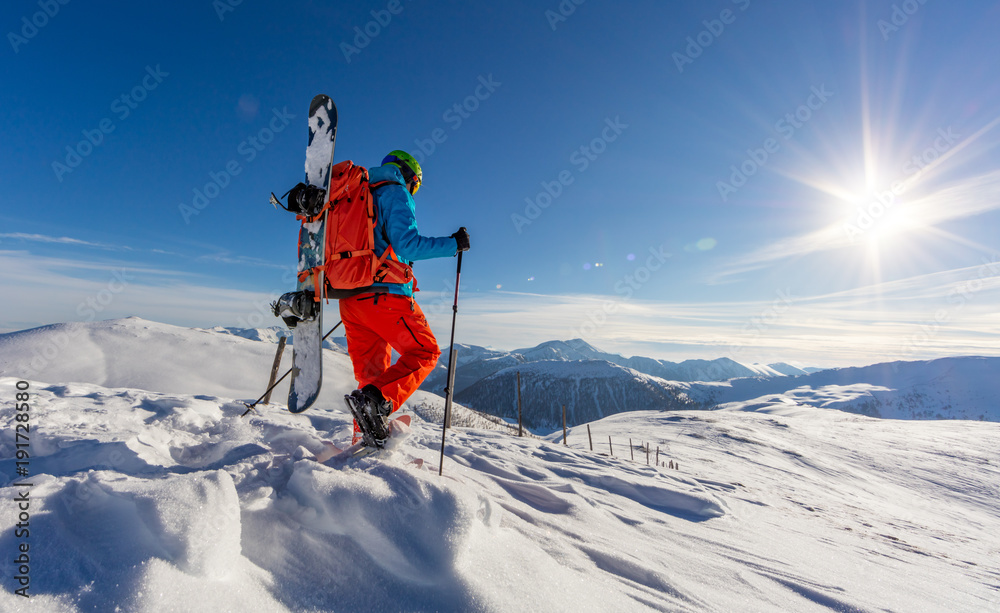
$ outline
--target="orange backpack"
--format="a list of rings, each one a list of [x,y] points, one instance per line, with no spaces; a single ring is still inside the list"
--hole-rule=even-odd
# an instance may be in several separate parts
[[[329,197],[321,210],[313,216],[297,215],[302,224],[313,223],[326,214],[324,266],[299,272],[299,281],[305,281],[312,274],[316,288],[315,296],[337,299],[364,293],[375,283],[406,283],[413,280],[412,267],[397,260],[391,244],[379,258],[374,251],[374,231],[378,224],[377,211],[372,191],[393,183],[388,180],[371,186],[367,169],[348,160],[335,164],[331,169]]]

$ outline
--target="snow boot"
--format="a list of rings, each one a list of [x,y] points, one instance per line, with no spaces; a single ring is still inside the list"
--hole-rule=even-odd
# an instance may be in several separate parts
[[[392,403],[384,398],[378,388],[370,384],[345,396],[345,400],[361,432],[364,445],[381,448],[389,437],[388,426],[388,416],[392,411]]]

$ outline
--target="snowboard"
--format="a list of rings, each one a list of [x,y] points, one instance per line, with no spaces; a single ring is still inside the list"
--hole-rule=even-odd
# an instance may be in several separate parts
[[[304,274],[324,264],[325,236],[327,213],[312,222],[303,221],[299,231],[298,244],[298,274],[297,291],[307,293],[315,302],[315,316],[298,322],[292,331],[293,341],[293,363],[288,401],[288,408],[293,413],[303,412],[314,404],[319,394],[322,382],[322,303],[317,301],[315,291],[321,291],[324,283],[322,272]],[[305,165],[305,183],[319,187],[329,193],[331,168],[335,144],[337,125],[337,109],[331,98],[321,94],[314,97],[310,105],[308,123],[308,140]]]

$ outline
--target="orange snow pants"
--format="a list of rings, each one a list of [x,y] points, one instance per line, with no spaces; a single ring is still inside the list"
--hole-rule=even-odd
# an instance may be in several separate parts
[[[392,402],[393,411],[397,410],[416,390],[434,368],[441,353],[436,340],[419,305],[410,297],[394,294],[379,293],[361,295],[339,300],[341,318],[344,324],[349,353],[359,388],[371,384],[378,388],[386,399]],[[394,365],[390,362],[393,348],[400,356]]]

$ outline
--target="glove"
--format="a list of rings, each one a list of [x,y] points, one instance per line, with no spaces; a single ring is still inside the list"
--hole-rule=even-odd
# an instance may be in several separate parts
[[[458,252],[470,250],[470,237],[465,227],[461,227],[457,232],[451,236],[456,239]]]

